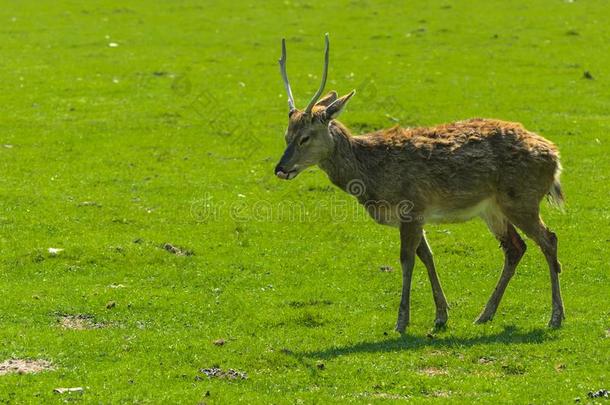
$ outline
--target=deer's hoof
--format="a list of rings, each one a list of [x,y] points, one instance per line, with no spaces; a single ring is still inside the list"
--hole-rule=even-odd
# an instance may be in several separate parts
[[[436,319],[435,318],[434,324],[435,328],[443,328],[446,326],[448,319],[448,314],[446,310],[441,312],[437,312]]]
[[[447,321],[447,319],[437,318],[434,323],[434,329],[437,330],[442,330],[446,329]]]
[[[561,327],[562,322],[565,317],[563,310],[564,309],[558,309],[553,311],[551,318],[548,324],[549,328],[557,328]]]
[[[402,321],[398,321],[395,327],[395,331],[401,334],[403,334],[405,333],[408,322]]]
[[[473,322],[476,324],[482,324],[490,321],[493,319],[493,315],[487,314],[488,313],[483,313]]]

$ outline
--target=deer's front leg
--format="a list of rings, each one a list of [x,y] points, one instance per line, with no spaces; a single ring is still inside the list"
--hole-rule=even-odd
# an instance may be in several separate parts
[[[420,242],[422,234],[422,229],[419,224],[412,222],[405,222],[400,224],[401,249],[402,283],[402,290],[401,299],[396,326],[396,330],[400,333],[404,333],[406,327],[410,321],[410,295],[412,275],[415,261],[416,250]]]
[[[438,328],[445,326],[448,319],[448,304],[441,285],[438,275],[437,275],[432,252],[428,244],[424,233],[422,232],[421,240],[416,252],[421,261],[423,262],[427,270],[431,285],[436,308],[436,312],[435,327]]]

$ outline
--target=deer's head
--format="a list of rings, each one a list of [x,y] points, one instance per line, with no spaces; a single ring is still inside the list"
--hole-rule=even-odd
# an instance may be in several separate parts
[[[320,99],[325,87],[329,62],[329,44],[328,33],[325,37],[325,61],[321,85],[306,108],[302,110],[296,109],[286,70],[286,51],[285,40],[282,38],[282,56],[279,61],[281,73],[288,97],[289,116],[289,123],[285,135],[285,139],[287,146],[279,162],[275,168],[275,173],[277,177],[288,180],[292,179],[308,167],[318,163],[332,152],[334,147],[334,142],[329,130],[329,124],[341,111],[356,91],[339,98],[336,92],[332,91]]]

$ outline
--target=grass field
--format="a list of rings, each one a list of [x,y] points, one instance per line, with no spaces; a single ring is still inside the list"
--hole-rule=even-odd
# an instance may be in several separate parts
[[[366,0],[314,2],[288,0],[281,2],[113,2],[2,2],[0,9],[0,72],[2,76],[0,138],[0,363],[9,359],[47,360],[53,369],[39,373],[0,375],[0,403],[45,403],[56,401],[111,403],[326,403],[398,401],[556,403],[605,401],[586,397],[588,392],[610,387],[610,208],[608,203],[610,174],[610,9],[605,1],[465,1],[375,2]],[[561,277],[567,320],[559,331],[546,329],[551,307],[550,284],[545,260],[532,241],[492,324],[472,325],[498,279],[503,254],[481,221],[426,228],[451,308],[448,329],[431,333],[435,308],[423,265],[416,263],[412,301],[412,324],[404,337],[393,331],[401,284],[398,231],[374,224],[351,197],[332,187],[322,171],[312,168],[291,182],[278,181],[272,171],[283,150],[287,108],[277,64],[281,36],[287,37],[289,73],[298,106],[304,107],[319,83],[324,32],[331,35],[331,66],[328,89],[359,91],[340,120],[356,133],[394,125],[428,125],[479,116],[518,121],[556,143],[562,152],[567,212],[562,214],[543,203],[543,218],[558,235],[563,269]],[[211,378],[200,370],[217,366],[247,373],[247,379]],[[84,387],[81,393],[54,394],[57,387]],[[164,249],[166,242],[181,248],[184,256]]]

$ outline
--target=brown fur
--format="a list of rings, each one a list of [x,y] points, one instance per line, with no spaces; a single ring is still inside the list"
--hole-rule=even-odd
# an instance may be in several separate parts
[[[474,119],[430,128],[403,128],[397,127],[353,137],[345,127],[336,121],[331,122],[329,127],[336,149],[318,164],[326,172],[333,183],[344,189],[351,179],[360,179],[366,184],[366,194],[360,197],[361,202],[380,200],[395,204],[405,200],[412,201],[414,213],[425,216],[426,210],[432,206],[445,210],[465,209],[486,198],[492,198],[500,206],[538,203],[549,191],[559,166],[557,149],[552,143],[537,135],[526,130],[519,124],[493,120]]]
[[[503,247],[505,261],[500,280],[477,322],[486,322],[493,318],[505,289],[526,249],[525,244],[515,229],[519,228],[540,246],[548,262],[551,276],[553,307],[550,326],[559,326],[564,316],[558,277],[561,267],[557,259],[557,238],[543,223],[539,215],[539,202],[548,194],[558,205],[564,201],[559,182],[560,167],[558,150],[550,141],[524,128],[521,124],[489,119],[473,119],[426,128],[402,128],[398,126],[353,137],[347,128],[335,119],[353,93],[340,98],[332,91],[307,114],[295,109],[291,111],[286,137],[287,148],[276,168],[277,175],[291,180],[307,167],[317,164],[335,185],[356,196],[378,223],[399,227],[401,236],[401,261],[403,269],[403,288],[396,329],[402,333],[410,320],[410,287],[415,255],[419,257],[427,269],[436,305],[436,326],[444,325],[447,320],[447,303],[435,269],[431,251],[423,234],[423,225],[428,222],[460,222],[479,215]],[[355,181],[361,186],[356,194],[350,187]]]

